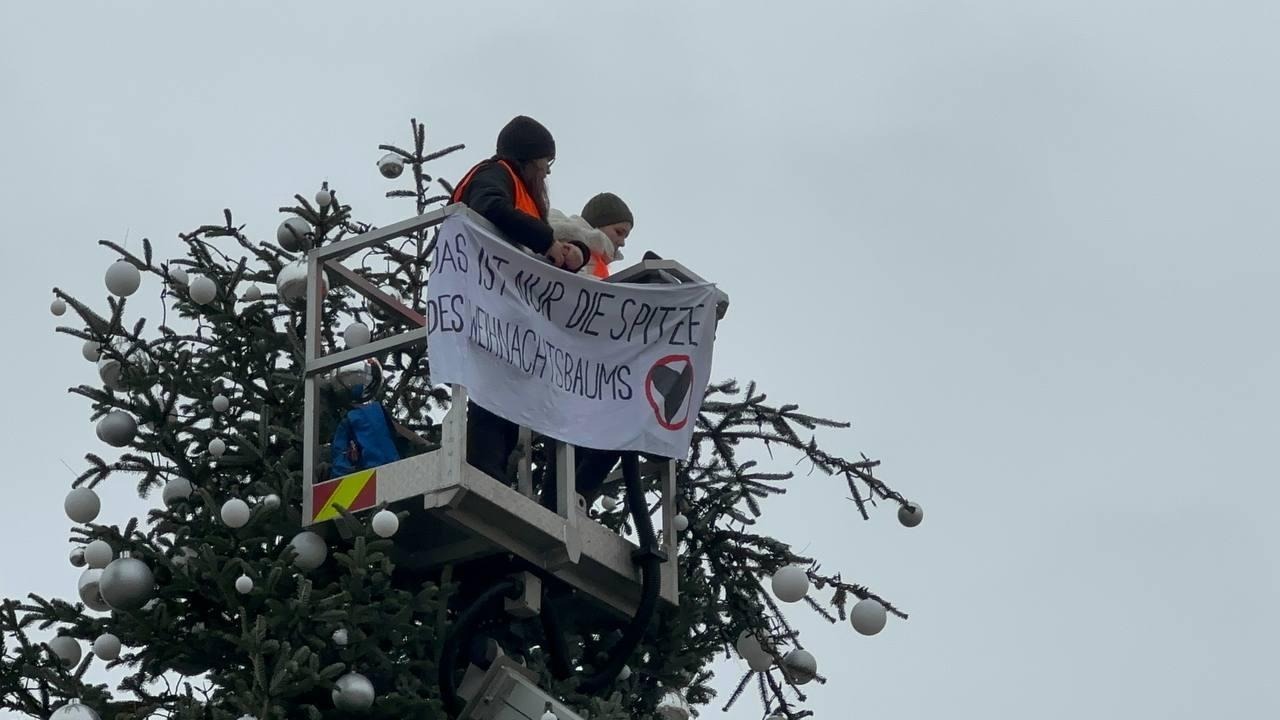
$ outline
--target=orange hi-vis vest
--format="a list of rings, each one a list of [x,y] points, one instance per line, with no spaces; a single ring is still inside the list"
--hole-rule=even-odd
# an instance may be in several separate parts
[[[525,186],[522,180],[508,162],[504,160],[498,160],[497,163],[506,169],[512,180],[515,191],[515,209],[538,219],[544,219],[536,202]],[[451,203],[460,202],[474,175],[485,163],[480,163],[471,169],[456,187],[450,199]]]
[[[609,261],[603,253],[592,251],[588,264],[591,274],[597,278],[602,279],[608,278],[610,274],[608,267]]]

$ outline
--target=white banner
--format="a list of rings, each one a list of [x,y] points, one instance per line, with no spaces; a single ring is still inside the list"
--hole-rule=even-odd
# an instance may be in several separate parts
[[[500,416],[559,440],[590,448],[638,451],[682,459],[687,454],[700,405],[710,376],[716,320],[716,295],[714,284],[659,285],[610,283],[564,271],[522,252],[461,214],[448,217],[441,229],[428,288],[427,329],[432,382],[464,385],[473,401]]]

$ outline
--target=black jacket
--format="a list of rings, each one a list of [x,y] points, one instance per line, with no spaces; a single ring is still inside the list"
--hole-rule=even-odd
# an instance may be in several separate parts
[[[544,255],[553,242],[553,231],[545,219],[535,218],[515,208],[515,189],[511,175],[497,161],[497,157],[480,163],[458,201],[462,202],[488,220],[511,242],[523,246],[540,255]],[[583,254],[584,260],[590,260],[590,249],[582,242],[575,242]]]

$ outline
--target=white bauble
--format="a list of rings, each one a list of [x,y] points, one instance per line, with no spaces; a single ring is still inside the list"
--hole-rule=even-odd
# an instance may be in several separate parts
[[[318,534],[308,531],[303,531],[296,535],[290,542],[290,547],[294,548],[296,555],[294,562],[296,566],[304,570],[314,570],[323,564],[327,556],[327,547],[324,541]]]
[[[388,538],[392,536],[397,532],[399,525],[399,519],[395,513],[387,509],[382,509],[372,517],[371,525],[375,534],[382,538]]]
[[[855,630],[861,634],[869,636],[877,634],[885,627],[887,620],[887,612],[883,605],[873,598],[866,598],[856,603],[849,613],[850,621]]]
[[[398,154],[392,153],[386,153],[377,163],[379,171],[385,178],[392,179],[398,178],[403,173],[403,163],[401,158]]]
[[[142,608],[151,598],[154,592],[155,579],[151,570],[143,561],[130,557],[115,559],[102,572],[99,589],[103,599],[113,610],[132,611]]]
[[[138,421],[123,410],[111,410],[108,414],[102,415],[102,419],[97,422],[97,439],[113,447],[123,447],[129,445],[138,433]]]
[[[349,639],[347,630],[342,628],[341,628],[334,631],[332,638],[333,642],[338,646],[343,647],[347,645]]]
[[[252,579],[246,575],[242,575],[235,580],[235,589],[241,594],[247,594],[253,590],[254,584]]]
[[[100,636],[92,643],[92,650],[95,656],[104,661],[113,661],[118,659],[122,648],[121,641],[113,634],[108,633]]]
[[[678,514],[674,518],[674,529],[678,532],[683,532],[687,530],[689,526],[689,521],[686,515]]]
[[[781,568],[773,575],[771,583],[774,594],[780,600],[787,603],[793,603],[802,600],[807,594],[809,587],[809,581],[805,567],[793,565]]]
[[[185,269],[179,266],[170,265],[168,271],[168,279],[174,284],[184,286],[188,284],[189,280],[189,276]]]
[[[601,500],[602,508],[606,511],[612,511],[616,509],[618,505],[618,501],[614,496],[605,495]]]
[[[541,715],[540,720],[559,720],[558,716],[549,708]]]
[[[307,237],[312,231],[311,226],[300,217],[295,216],[286,219],[277,228],[277,242],[281,248],[289,252],[296,252],[302,250],[308,243]]]
[[[663,720],[689,720],[691,713],[690,707],[682,695],[677,690],[669,690],[664,696],[656,708],[657,714]]]
[[[76,488],[69,492],[64,501],[64,509],[69,519],[76,523],[90,523],[98,516],[101,506],[100,499],[92,489],[82,487]]]
[[[127,297],[133,294],[140,287],[141,277],[138,267],[125,260],[118,260],[109,267],[105,276],[105,281],[108,291],[119,297]]]
[[[226,413],[230,407],[230,400],[224,395],[217,395],[212,401],[212,407],[216,413]]]
[[[334,703],[341,710],[352,712],[364,711],[371,707],[375,698],[375,693],[372,683],[364,676],[358,673],[350,672],[338,679],[333,694]]]
[[[315,196],[315,202],[321,208],[326,207],[332,203],[332,192],[323,188],[317,192]]]
[[[214,438],[208,445],[208,451],[213,457],[218,458],[225,454],[227,449],[225,441],[219,438]]]
[[[923,508],[917,503],[912,502],[909,505],[901,506],[898,511],[898,518],[900,523],[904,526],[910,528],[918,526],[923,521]]]
[[[255,284],[251,284],[245,289],[242,299],[246,302],[256,302],[260,300],[263,295],[259,286]]]
[[[364,345],[371,341],[371,329],[366,325],[359,322],[354,322],[346,327],[343,333],[344,339],[348,348]]]
[[[807,651],[802,649],[795,649],[786,655],[783,660],[783,667],[791,681],[797,685],[803,685],[812,681],[817,676],[817,662],[815,657]]]
[[[60,635],[49,641],[48,645],[53,654],[59,658],[65,666],[73,667],[79,663],[82,657],[83,651],[80,644],[76,639],[66,636]]]
[[[625,681],[629,679],[632,675],[632,671],[629,665],[624,665],[617,678],[618,681]]]
[[[187,479],[179,477],[169,478],[164,487],[162,493],[162,501],[167,506],[172,506],[188,499],[192,494],[194,489],[191,483]]]
[[[104,569],[114,558],[114,551],[110,544],[103,540],[94,540],[85,547],[84,552],[84,557],[88,567],[96,569]]]
[[[86,340],[82,346],[82,355],[86,361],[97,363],[101,356],[101,344],[93,340]]]
[[[108,612],[111,608],[101,596],[100,587],[100,582],[103,571],[96,569],[87,569],[81,575],[78,581],[78,594],[81,600],[89,609],[101,612]]]
[[[71,702],[61,707],[52,714],[49,720],[100,720],[100,716],[92,709],[86,705],[76,702]]]
[[[214,280],[204,275],[200,275],[190,280],[188,287],[189,295],[192,301],[202,305],[210,303],[216,298],[218,291],[218,287]]]
[[[72,549],[69,556],[70,563],[73,567],[78,568],[85,567],[87,564],[84,548],[77,547]]]
[[[244,500],[238,498],[234,498],[225,502],[221,507],[220,516],[223,522],[229,527],[233,529],[238,529],[243,527],[248,524],[251,515],[251,511],[248,505]]]
[[[262,505],[269,510],[274,510],[280,508],[281,500],[279,496],[275,494],[269,494],[263,498]]]
[[[51,302],[50,311],[54,316],[60,316],[64,315],[67,309],[66,303],[60,298],[56,298]]]
[[[298,261],[284,266],[277,275],[276,284],[277,294],[281,301],[287,304],[300,304],[305,303],[306,295],[308,267],[306,261]],[[322,275],[320,285],[322,296],[327,290],[327,285]]]

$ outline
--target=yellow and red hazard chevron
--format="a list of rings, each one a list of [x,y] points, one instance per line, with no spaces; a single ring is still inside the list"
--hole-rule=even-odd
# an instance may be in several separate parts
[[[339,516],[339,506],[351,512],[356,512],[374,507],[377,503],[377,469],[369,469],[313,485],[313,513],[312,522],[322,522]]]

